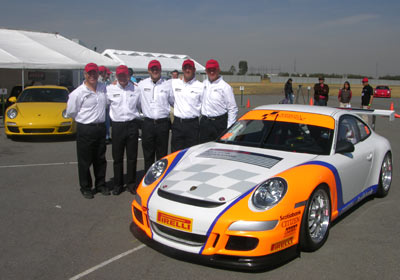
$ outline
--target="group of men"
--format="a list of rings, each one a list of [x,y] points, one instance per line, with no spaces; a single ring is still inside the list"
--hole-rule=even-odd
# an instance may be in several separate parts
[[[139,131],[141,127],[142,146],[144,158],[144,169],[146,173],[153,163],[168,154],[169,133],[172,129],[171,148],[172,152],[187,148],[197,144],[215,140],[225,129],[235,122],[238,110],[232,88],[222,79],[218,62],[212,59],[206,62],[207,79],[203,82],[198,81],[195,76],[196,70],[194,62],[189,59],[183,62],[182,66],[183,78],[167,80],[161,77],[162,68],[160,62],[153,59],[148,65],[149,78],[142,80],[137,84],[130,81],[130,72],[126,65],[121,65],[116,68],[116,81],[108,85],[98,81],[99,75],[99,67],[93,63],[87,64],[84,70],[84,82],[70,94],[67,106],[67,114],[77,122],[77,134],[76,138],[77,148],[79,182],[82,195],[86,198],[93,198],[96,191],[106,195],[111,194],[105,183],[105,178],[107,162],[105,157],[106,147],[106,109],[108,108],[112,126],[112,148],[114,179],[113,194],[118,195],[122,192],[125,184],[130,192],[134,194],[136,190],[136,175]],[[126,181],[123,180],[123,160],[125,152],[127,160],[127,172]],[[170,110],[173,106],[174,116],[171,130]],[[90,169],[92,165],[95,179],[94,190]],[[144,121],[140,122],[140,113],[144,115]]]

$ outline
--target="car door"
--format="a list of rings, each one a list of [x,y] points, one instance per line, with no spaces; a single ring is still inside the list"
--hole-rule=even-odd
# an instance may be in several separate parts
[[[373,143],[371,143],[369,135],[371,134],[369,127],[359,119],[357,117],[350,115],[345,115],[340,118],[337,133],[336,142],[343,140],[346,140],[350,142],[354,145],[354,151],[350,153],[337,153],[333,155],[333,162],[337,169],[341,184],[342,199],[338,198],[339,205],[339,209],[343,207],[356,197],[369,186],[366,186],[370,174],[374,156],[373,149]]]

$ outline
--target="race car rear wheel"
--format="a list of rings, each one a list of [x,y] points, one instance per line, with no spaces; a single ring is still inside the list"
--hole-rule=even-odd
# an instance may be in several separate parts
[[[385,156],[385,157],[382,163],[379,180],[378,189],[376,195],[378,197],[385,197],[388,193],[389,192],[392,180],[392,157],[390,152],[388,152]]]
[[[318,186],[313,192],[307,202],[304,214],[302,220],[300,236],[300,246],[303,251],[311,252],[317,250],[324,244],[328,237],[330,225],[331,217],[331,205],[329,193],[327,186]]]

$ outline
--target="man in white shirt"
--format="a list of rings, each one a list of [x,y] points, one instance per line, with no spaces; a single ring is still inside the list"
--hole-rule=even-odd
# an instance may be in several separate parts
[[[177,79],[171,80],[174,98],[174,121],[172,125],[172,131],[171,148],[172,152],[187,148],[198,144],[199,130],[199,119],[201,111],[201,107],[204,85],[195,79],[195,66],[192,60],[188,59],[183,62],[182,66],[183,76],[183,80]]]
[[[203,143],[216,140],[224,130],[232,125],[236,120],[238,110],[232,88],[229,84],[226,83],[220,75],[220,70],[219,63],[215,60],[212,59],[206,62],[206,71],[208,78],[203,82],[204,86],[204,92],[202,102],[200,126],[200,143]]]
[[[85,66],[84,73],[85,81],[69,95],[67,106],[67,115],[75,120],[77,124],[77,133],[76,137],[78,165],[79,180],[81,191],[84,197],[89,199],[93,198],[92,181],[90,170],[92,164],[95,178],[95,191],[100,192],[104,195],[109,195],[110,193],[105,184],[106,165],[107,165],[105,154],[106,150],[105,137],[106,133],[105,122],[106,96],[106,86],[98,81],[99,72],[97,64],[90,63]]]
[[[116,68],[116,73],[117,83],[108,85],[107,88],[107,102],[110,107],[110,116],[112,123],[112,149],[114,176],[114,182],[113,195],[119,195],[123,189],[123,162],[125,150],[127,159],[127,173],[126,182],[127,188],[133,195],[136,191],[136,171],[137,163],[139,116],[139,97],[140,93],[137,89],[137,84],[130,82],[129,68],[125,65],[121,65]]]
[[[145,167],[145,173],[153,163],[168,154],[168,149],[170,122],[169,116],[170,112],[170,106],[173,106],[174,100],[170,81],[167,81],[161,78],[161,66],[160,62],[156,60],[151,60],[148,66],[148,70],[150,77],[139,82],[138,86],[140,93],[140,101],[142,112],[144,116],[144,120],[142,126],[142,146],[144,155]]]

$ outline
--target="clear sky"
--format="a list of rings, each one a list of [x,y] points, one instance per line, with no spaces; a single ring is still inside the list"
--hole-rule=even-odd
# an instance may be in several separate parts
[[[96,46],[99,51],[109,48],[115,49],[186,54],[192,57],[204,65],[207,59],[213,58],[219,61],[222,69],[228,70],[232,64],[237,68],[239,60],[247,60],[249,67],[256,69],[278,69],[284,72],[293,72],[295,67],[298,73],[350,73],[372,75],[400,75],[400,0],[365,0],[361,1],[325,0],[241,0],[166,1],[146,0],[93,1],[19,0],[3,0],[0,11],[0,27],[52,32],[57,32],[68,38],[78,38],[91,48]]]

